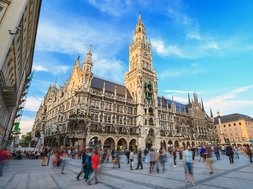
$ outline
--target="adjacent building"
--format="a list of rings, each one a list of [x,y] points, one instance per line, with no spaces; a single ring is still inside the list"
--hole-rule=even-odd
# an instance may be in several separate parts
[[[240,145],[249,144],[253,139],[253,118],[249,117],[249,116],[236,113],[234,114],[227,115],[223,116],[220,116],[215,118],[215,126],[217,130],[217,133],[219,133],[219,140],[224,142],[227,143]]]
[[[90,48],[83,63],[81,63],[80,57],[77,58],[71,75],[69,79],[63,86],[57,87],[56,84],[50,86],[38,111],[35,120],[32,131],[32,135],[35,140],[41,134],[46,144],[53,148],[60,147],[90,145],[99,145],[106,148],[123,148],[127,147],[132,148],[149,148],[153,147],[156,148],[172,146],[176,147],[189,145],[191,146],[202,145],[216,140],[213,118],[207,115],[204,108],[203,101],[199,99],[196,93],[193,94],[193,100],[188,94],[188,103],[184,104],[176,102],[172,99],[168,99],[158,96],[158,88],[157,84],[158,78],[156,71],[153,69],[152,54],[152,45],[149,39],[147,41],[146,31],[140,15],[134,33],[134,40],[130,43],[129,50],[129,69],[125,76],[125,85],[120,84],[95,76],[93,72],[92,49]]]
[[[30,80],[30,76],[32,68],[33,59],[35,43],[41,4],[41,0],[0,0],[0,146],[6,147],[8,139],[13,128],[15,120],[18,120],[21,115],[19,111],[22,111],[24,101],[23,97],[26,95],[27,85]],[[18,121],[16,125],[18,128]]]

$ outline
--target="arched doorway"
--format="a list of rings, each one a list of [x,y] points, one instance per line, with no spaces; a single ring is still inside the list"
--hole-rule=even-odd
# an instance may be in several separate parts
[[[96,136],[95,136],[91,138],[89,142],[89,146],[92,147],[100,147],[101,145],[101,140]]]
[[[185,148],[185,142],[182,143],[183,148]]]
[[[119,150],[125,150],[123,149],[127,148],[127,143],[126,139],[122,138],[118,140],[117,147]]]
[[[108,148],[112,150],[115,150],[115,142],[113,138],[112,137],[108,137],[105,141],[104,144],[104,148]]]
[[[179,142],[176,140],[174,143],[174,147],[177,148],[179,148]]]
[[[162,140],[160,144],[161,149],[166,149],[166,141],[164,140]]]
[[[57,147],[56,140],[56,138],[53,138],[52,143],[52,147],[55,148]]]
[[[193,143],[192,141],[192,147],[196,146],[195,145],[194,141]]]
[[[65,147],[70,146],[70,140],[69,136],[66,136],[65,138],[64,145],[65,143]]]
[[[172,148],[173,147],[173,143],[170,139],[168,142],[168,148]]]
[[[136,138],[135,140],[134,138],[130,140],[129,145],[129,149],[132,150],[136,150],[137,146],[137,143]]]
[[[148,134],[146,138],[146,149],[147,147],[149,151],[152,147],[154,143],[155,135],[154,134],[154,130],[151,128],[148,133]]]
[[[188,140],[187,143],[187,147],[190,146],[190,142]]]

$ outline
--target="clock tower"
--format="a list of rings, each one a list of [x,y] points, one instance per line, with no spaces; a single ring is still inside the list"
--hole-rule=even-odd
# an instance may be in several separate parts
[[[146,31],[144,25],[142,21],[141,15],[139,15],[138,22],[135,29],[133,41],[130,42],[129,51],[129,71],[125,75],[125,85],[128,89],[132,96],[135,100],[137,104],[137,124],[140,128],[139,146],[143,146],[150,147],[150,146],[157,147],[157,145],[160,145],[159,142],[155,142],[156,139],[155,136],[160,136],[159,131],[159,125],[157,105],[157,76],[156,72],[152,69],[152,48],[150,40],[147,40]]]

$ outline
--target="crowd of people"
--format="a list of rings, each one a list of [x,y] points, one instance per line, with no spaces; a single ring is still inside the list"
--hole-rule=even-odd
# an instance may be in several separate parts
[[[166,170],[166,163],[170,157],[171,158],[173,167],[177,167],[179,165],[183,165],[185,176],[185,182],[190,182],[195,186],[195,181],[193,173],[193,165],[194,161],[205,162],[209,169],[209,174],[214,174],[213,164],[215,156],[215,160],[220,160],[222,155],[226,155],[228,158],[230,163],[233,164],[235,159],[239,159],[242,153],[248,156],[251,163],[252,163],[253,147],[248,145],[239,147],[228,145],[209,145],[194,147],[187,147],[153,149],[155,148],[147,149],[138,149],[111,150],[105,147],[102,151],[100,148],[91,148],[83,149],[73,148],[54,150],[50,150],[47,146],[42,152],[32,152],[28,151],[18,152],[10,152],[2,150],[0,152],[0,177],[2,174],[2,170],[4,162],[11,157],[18,159],[24,158],[33,159],[41,158],[41,166],[48,166],[50,161],[54,167],[61,167],[61,173],[65,175],[64,171],[66,160],[75,159],[81,159],[81,170],[77,175],[76,179],[80,180],[81,175],[84,174],[83,178],[89,186],[93,180],[97,183],[99,183],[98,177],[101,163],[112,163],[112,168],[121,168],[121,158],[126,155],[126,162],[129,166],[130,170],[138,169],[142,169],[144,168],[143,164],[149,164],[149,173],[159,173],[160,169],[164,173]],[[196,160],[195,156],[200,158]],[[21,158],[17,157],[21,156]]]

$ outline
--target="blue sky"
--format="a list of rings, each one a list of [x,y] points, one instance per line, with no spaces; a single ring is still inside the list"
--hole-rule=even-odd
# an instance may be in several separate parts
[[[215,116],[218,110],[222,115],[234,113],[240,113],[253,116],[253,80],[252,76],[253,64],[253,21],[253,1],[249,0],[240,1],[228,0],[207,0],[203,1],[195,0],[188,1],[184,0],[162,0],[158,1],[146,0],[78,0],[74,1],[68,0],[43,1],[42,5],[35,51],[33,68],[35,72],[21,123],[21,130],[25,132],[31,129],[36,112],[49,86],[56,81],[58,86],[63,84],[70,76],[75,60],[79,54],[83,62],[90,44],[93,44],[93,74],[121,83],[124,83],[124,74],[128,69],[129,43],[133,35],[140,11],[148,36],[152,42],[153,52],[153,66],[158,74],[158,80],[159,95],[175,99],[182,103],[187,102],[187,95],[189,91],[191,95],[195,91],[203,101],[208,114],[210,106]]]

